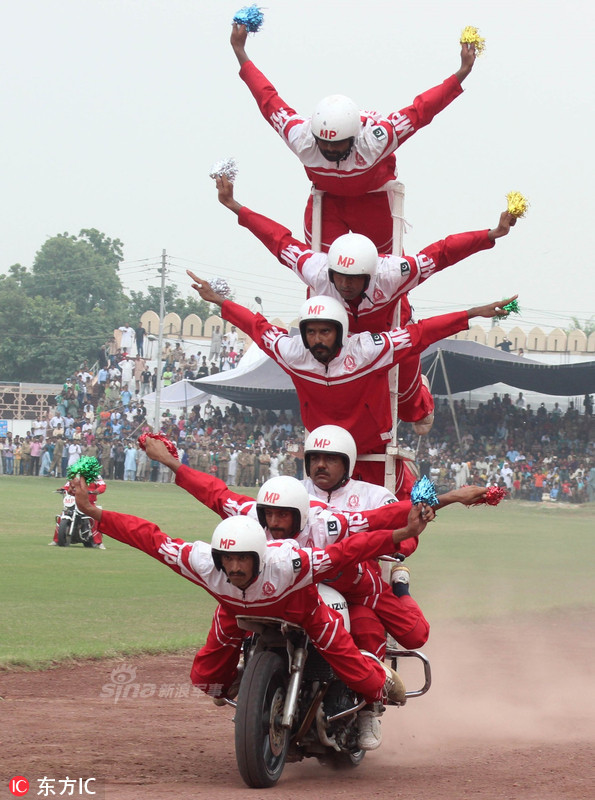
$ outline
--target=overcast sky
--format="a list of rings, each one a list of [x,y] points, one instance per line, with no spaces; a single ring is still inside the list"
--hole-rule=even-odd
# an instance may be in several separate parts
[[[0,149],[2,184],[0,272],[17,262],[29,267],[47,237],[92,226],[124,242],[123,286],[138,290],[158,281],[156,269],[163,249],[168,251],[169,278],[186,293],[186,267],[205,277],[226,277],[238,300],[255,308],[254,295],[261,296],[266,316],[293,319],[304,297],[302,285],[219,204],[209,172],[214,162],[234,156],[239,164],[236,199],[290,227],[299,239],[309,184],[300,164],[263,119],[242,80],[229,41],[231,19],[243,3],[226,0],[27,0],[3,5],[3,26]],[[415,95],[443,80],[459,68],[459,35],[465,25],[477,25],[488,46],[464,85],[464,95],[398,151],[399,176],[406,188],[405,215],[413,227],[404,240],[408,255],[452,232],[494,227],[510,190],[522,191],[532,203],[528,215],[495,249],[453,267],[411,293],[418,318],[520,293],[522,327],[566,325],[572,315],[584,320],[595,313],[592,259],[595,250],[594,128],[593,3],[578,2],[374,0],[361,3],[324,0],[267,0],[263,30],[249,38],[247,52],[288,103],[307,116],[321,97],[334,92],[350,95],[361,107],[387,113],[408,105]]]

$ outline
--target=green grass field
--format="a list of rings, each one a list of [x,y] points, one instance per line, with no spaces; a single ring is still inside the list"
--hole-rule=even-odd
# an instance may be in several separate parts
[[[2,579],[0,586],[0,666],[43,666],[64,660],[184,649],[203,643],[215,604],[210,596],[144,554],[105,537],[106,551],[86,549],[79,545],[68,548],[47,547],[54,530],[54,518],[61,508],[61,496],[52,492],[62,484],[56,479],[0,476],[0,544]],[[496,616],[595,605],[592,565],[595,557],[595,510],[592,505],[579,507],[505,503],[496,508],[450,508],[441,512],[438,520],[426,530],[417,553],[407,561],[412,571],[411,591],[431,621],[462,618],[484,619]],[[208,540],[218,518],[174,485],[111,482],[101,501],[103,507],[148,518],[173,537]]]

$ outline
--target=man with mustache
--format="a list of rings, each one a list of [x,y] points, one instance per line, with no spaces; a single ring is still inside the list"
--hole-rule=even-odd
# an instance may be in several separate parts
[[[149,521],[129,515],[102,510],[90,502],[84,478],[78,476],[72,480],[72,488],[79,508],[98,522],[99,530],[117,540],[143,551],[210,593],[219,603],[207,642],[196,655],[191,672],[192,682],[216,699],[225,698],[237,674],[238,661],[245,633],[236,625],[236,614],[280,617],[303,627],[317,649],[346,684],[362,695],[368,704],[390,701],[401,706],[405,701],[405,688],[399,675],[374,656],[360,651],[345,628],[340,614],[324,604],[315,585],[353,563],[391,551],[402,539],[420,535],[426,527],[425,510],[419,507],[411,509],[405,527],[391,531],[379,531],[368,536],[355,536],[325,548],[301,548],[293,540],[267,543],[264,531],[257,521],[243,517],[226,518],[215,528],[210,545],[202,541],[187,542],[171,538]]]
[[[219,201],[238,216],[238,224],[249,229],[283,265],[291,269],[307,286],[310,294],[334,297],[343,305],[347,313],[350,333],[380,333],[410,322],[412,313],[406,293],[439,272],[481,251],[494,247],[495,241],[508,234],[516,219],[509,211],[503,211],[495,228],[451,235],[424,248],[415,256],[380,255],[373,242],[361,234],[349,233],[336,238],[327,253],[313,252],[306,243],[296,240],[287,228],[264,216],[252,211],[235,200],[233,184],[224,176],[216,178]],[[429,434],[433,421],[434,403],[426,381],[422,375],[419,358],[408,358],[400,364],[398,379],[398,419],[413,423],[414,431],[419,435]]]
[[[299,314],[300,336],[290,337],[287,331],[271,324],[264,316],[257,314],[215,292],[207,282],[188,270],[193,287],[206,302],[220,306],[222,317],[244,332],[292,378],[299,399],[302,422],[308,431],[324,424],[338,424],[351,432],[355,440],[359,456],[371,454],[384,456],[386,445],[392,438],[392,411],[387,374],[395,365],[420,354],[431,344],[468,328],[470,319],[476,316],[491,318],[509,316],[504,308],[517,296],[464,311],[435,317],[381,333],[361,333],[348,337],[348,317],[344,306],[334,298],[326,296],[311,297],[303,304]],[[360,460],[356,464],[353,477],[384,485],[384,460]],[[395,496],[406,496],[414,481],[398,459],[395,486]],[[422,420],[426,413],[426,398],[421,396],[412,421]]]
[[[245,49],[247,31],[245,25],[233,24],[230,42],[240,65],[240,75],[252,93],[262,114],[302,163],[315,189],[324,191],[322,218],[322,250],[326,251],[337,237],[350,231],[361,233],[371,238],[381,252],[390,252],[392,248],[392,221],[390,200],[382,187],[397,176],[395,150],[417,131],[427,125],[462,92],[461,84],[472,70],[476,56],[475,45],[463,44],[461,50],[461,65],[458,71],[441,84],[416,97],[412,105],[385,117],[375,112],[364,112],[349,98],[337,94],[321,100],[311,118],[303,118],[280,98],[275,89],[247,56]],[[304,223],[306,241],[311,242],[312,220],[312,194],[306,208]]]

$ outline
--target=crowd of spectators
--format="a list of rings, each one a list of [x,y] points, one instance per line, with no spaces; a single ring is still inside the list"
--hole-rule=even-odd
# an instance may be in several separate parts
[[[534,409],[527,405],[521,391],[515,401],[506,393],[470,409],[464,401],[455,401],[453,411],[446,400],[437,403],[433,428],[429,436],[417,439],[408,424],[399,426],[400,443],[413,449],[420,474],[429,476],[442,491],[469,483],[503,486],[514,499],[579,503],[595,500],[595,468],[591,399],[585,398],[583,414],[571,403],[564,412],[557,403],[550,412],[543,403]],[[136,442],[140,434],[152,431],[143,398],[156,387],[157,368],[149,369],[143,355],[132,356],[110,343],[102,348],[95,370],[84,361],[77,372],[67,380],[56,397],[54,411],[34,422],[25,436],[0,436],[0,471],[9,474],[66,477],[68,467],[82,455],[98,457],[105,480],[171,481],[170,471],[149,460]],[[279,474],[303,476],[303,451],[304,429],[299,419],[288,412],[264,411],[231,405],[223,409],[210,401],[175,414],[166,409],[161,416],[160,431],[177,444],[182,462],[218,476],[231,485],[254,487]],[[214,356],[186,356],[180,345],[166,345],[163,355],[162,383],[209,374]]]
[[[467,407],[464,401],[454,402],[452,411],[446,400],[437,404],[433,429],[427,439],[422,439],[417,459],[421,474],[428,475],[439,487],[452,488],[471,483],[502,486],[512,498],[533,501],[549,500],[561,502],[581,503],[595,500],[595,451],[590,402],[585,402],[585,413],[580,413],[573,403],[564,412],[557,402],[550,412],[542,402],[535,410],[527,404],[520,392],[515,401],[507,393],[501,397],[495,394],[488,402],[473,409]],[[417,441],[409,438],[407,442],[415,448]]]

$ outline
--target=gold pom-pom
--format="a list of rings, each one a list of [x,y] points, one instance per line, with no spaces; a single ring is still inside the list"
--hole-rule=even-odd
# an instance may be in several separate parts
[[[514,191],[507,194],[508,209],[506,210],[516,218],[520,218],[524,217],[527,211],[529,204],[527,200],[520,192]]]
[[[476,54],[479,56],[485,51],[485,39],[480,36],[477,28],[473,26],[466,26],[462,32],[460,42],[462,44],[467,43],[475,45]]]

